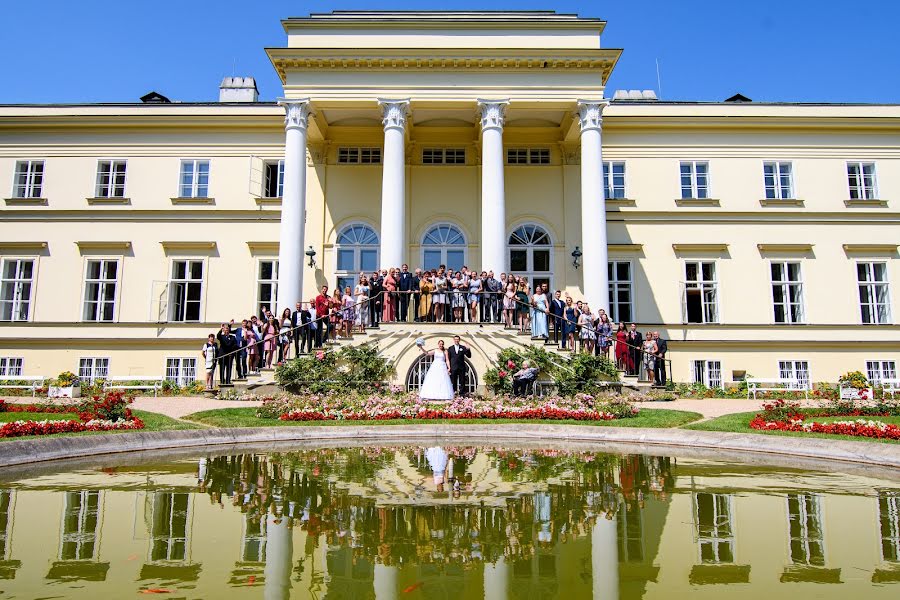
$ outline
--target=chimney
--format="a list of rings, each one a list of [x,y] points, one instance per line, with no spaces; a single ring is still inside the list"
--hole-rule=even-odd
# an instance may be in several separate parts
[[[223,103],[236,102],[250,103],[258,101],[258,91],[256,85],[255,79],[251,77],[225,77],[220,85],[219,102]]]

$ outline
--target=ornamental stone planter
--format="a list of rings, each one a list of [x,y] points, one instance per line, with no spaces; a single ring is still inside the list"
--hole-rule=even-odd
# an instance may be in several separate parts
[[[80,398],[81,394],[81,388],[79,384],[78,386],[68,386],[64,387],[56,386],[49,386],[48,391],[48,398]]]

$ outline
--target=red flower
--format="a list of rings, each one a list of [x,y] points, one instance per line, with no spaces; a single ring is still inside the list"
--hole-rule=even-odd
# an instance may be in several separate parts
[[[499,370],[498,374],[500,378],[505,378],[507,374],[507,372],[503,370]]]

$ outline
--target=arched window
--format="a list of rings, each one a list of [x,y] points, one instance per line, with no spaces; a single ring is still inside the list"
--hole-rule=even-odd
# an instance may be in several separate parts
[[[336,240],[335,248],[337,260],[336,275],[336,284],[341,290],[348,286],[353,290],[357,282],[360,270],[369,273],[378,268],[379,248],[379,237],[372,227],[364,224],[355,223],[344,227],[339,233]]]
[[[455,226],[451,224],[440,224],[429,229],[424,236],[422,242],[423,249],[422,262],[423,268],[427,270],[436,269],[443,263],[449,270],[460,270],[466,263],[466,240],[462,232]]]
[[[408,372],[406,378],[406,386],[408,391],[416,392],[419,390],[429,368],[433,360],[432,356],[422,355],[413,363]],[[477,390],[478,382],[475,369],[467,359],[465,360],[466,368],[464,383],[465,389],[460,391],[473,396]]]
[[[545,283],[550,287],[552,270],[551,264],[552,244],[550,237],[546,230],[535,224],[524,224],[515,229],[510,236],[508,241],[509,249],[509,273],[527,277],[533,291],[536,285]]]

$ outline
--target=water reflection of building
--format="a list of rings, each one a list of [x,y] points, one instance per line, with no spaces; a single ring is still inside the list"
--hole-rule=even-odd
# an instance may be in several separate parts
[[[13,517],[15,502],[15,490],[0,490],[0,579],[15,579],[16,571],[21,565],[21,561],[13,560],[11,556],[12,543]]]
[[[793,473],[681,460],[676,471],[670,459],[536,451],[447,450],[454,461],[454,475],[466,483],[459,497],[415,488],[432,477],[431,466],[417,467],[415,450],[391,449],[385,452],[303,453],[268,457],[249,455],[209,459],[199,489],[191,466],[180,462],[151,472],[120,470],[112,480],[83,473],[46,482],[17,482],[15,491],[0,492],[0,530],[3,565],[18,558],[0,590],[26,597],[41,596],[39,581],[53,581],[58,596],[77,597],[129,595],[140,589],[157,587],[205,597],[270,598],[307,597],[315,590],[318,598],[447,598],[499,600],[503,598],[654,598],[720,596],[723,582],[748,581],[755,597],[815,590],[822,597],[896,592],[896,587],[871,588],[871,583],[888,584],[900,580],[900,494],[888,488],[872,495],[822,492],[806,487]],[[79,580],[55,577],[62,562]],[[857,491],[878,486],[850,479]],[[103,566],[103,578],[87,575]],[[822,586],[837,577],[842,586]],[[381,480],[390,472],[390,486]]]

